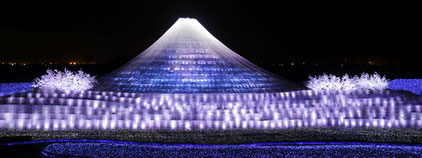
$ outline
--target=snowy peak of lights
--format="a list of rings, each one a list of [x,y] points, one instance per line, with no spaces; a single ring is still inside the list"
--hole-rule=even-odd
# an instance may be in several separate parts
[[[181,18],[170,28],[151,46],[139,55],[120,68],[99,79],[99,84],[94,90],[122,92],[149,93],[224,93],[267,92],[273,92],[297,90],[297,86],[270,73],[256,66],[231,50],[219,41],[206,30],[196,19],[186,18]]]

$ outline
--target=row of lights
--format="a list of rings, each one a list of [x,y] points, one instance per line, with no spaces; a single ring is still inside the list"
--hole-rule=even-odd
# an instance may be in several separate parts
[[[0,64],[5,65],[9,65],[13,66],[17,65],[21,65],[25,66],[30,64],[31,63],[27,63],[23,62],[25,63],[10,62],[3,62]],[[52,63],[54,62],[51,62],[47,63],[40,63],[43,65],[57,65],[58,63],[56,62]],[[70,62],[67,64],[72,65],[76,65],[79,63],[77,62]],[[88,64],[95,64],[91,62],[91,63]]]
[[[187,94],[162,95],[152,94],[134,98],[129,97],[101,96],[94,101],[89,97],[82,99],[67,98],[63,96],[56,100],[58,96],[48,97],[38,93],[29,98],[19,97],[9,97],[6,101],[2,111],[0,111],[0,128],[24,128],[49,130],[68,129],[116,129],[120,128],[139,129],[182,129],[186,130],[197,129],[228,129],[233,128],[260,129],[273,128],[330,127],[382,127],[386,128],[395,127],[422,127],[422,110],[421,105],[407,100],[399,95],[384,93],[369,94],[365,92],[351,93],[336,93],[332,94],[316,93],[309,91],[282,93],[278,95],[262,95],[262,93],[236,94],[221,94],[211,97],[207,95],[201,95],[195,96]],[[35,105],[38,106],[22,106],[22,105]]]
[[[300,62],[302,63],[298,62],[300,63],[290,62],[292,63],[287,63],[271,64],[274,66],[282,66],[280,67],[287,66],[303,65],[307,65],[307,63],[305,62]],[[376,65],[380,66],[381,64],[382,63],[378,63],[373,61],[368,61],[366,64],[372,65]],[[329,63],[325,63],[321,64],[316,63],[314,64],[310,64],[316,66],[322,65],[326,65]],[[343,63],[339,65],[342,66],[342,67],[349,64]],[[256,63],[256,65],[264,65],[264,63]],[[358,63],[361,65],[362,65],[362,63]]]
[[[297,65],[303,64],[301,65],[306,65],[306,62],[298,63],[297,63],[291,62],[293,63],[283,64],[271,64],[274,66],[290,66],[288,65],[292,66]],[[3,62],[0,64],[5,65],[12,65],[10,66],[18,65],[22,65],[24,66],[28,64],[26,63],[9,62]],[[374,62],[373,61],[369,61],[368,64],[371,65],[378,65],[378,66],[382,64]],[[77,62],[71,61],[73,62],[69,62],[68,65],[75,65],[80,64]],[[50,63],[42,63],[42,65],[46,65],[48,64],[50,65],[57,64],[59,63],[48,62]],[[90,62],[87,64],[95,64],[95,62]],[[255,65],[263,65],[263,63],[258,63]],[[320,64],[313,64],[316,66],[322,65]],[[345,66],[345,64],[340,64],[340,66]]]
[[[26,63],[21,63],[11,62],[7,62],[9,63],[2,62],[2,65],[11,65],[12,66],[20,64],[20,65],[24,65],[25,67]]]

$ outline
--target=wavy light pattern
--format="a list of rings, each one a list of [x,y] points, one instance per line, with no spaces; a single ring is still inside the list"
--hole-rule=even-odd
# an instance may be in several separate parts
[[[149,94],[95,91],[88,91],[84,93],[65,94],[53,93],[34,93],[18,94],[14,96],[2,98],[0,113],[0,128],[50,130],[81,129],[127,129],[144,130],[151,129],[184,130],[227,129],[268,129],[318,127],[422,127],[421,99],[417,96],[408,96],[390,91],[373,92],[369,91],[344,92],[340,91],[334,92],[318,92],[306,90],[302,91],[275,93],[267,93],[189,94],[159,94],[155,93]]]

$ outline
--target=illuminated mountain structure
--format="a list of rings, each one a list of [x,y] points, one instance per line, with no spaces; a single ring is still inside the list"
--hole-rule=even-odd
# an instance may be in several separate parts
[[[146,93],[239,93],[262,92],[275,92],[296,90],[299,88],[288,81],[266,71],[251,63],[231,50],[219,41],[204,28],[196,19],[186,18],[181,18],[167,31],[151,46],[139,55],[121,67],[99,79],[99,84],[94,90],[123,92]]]

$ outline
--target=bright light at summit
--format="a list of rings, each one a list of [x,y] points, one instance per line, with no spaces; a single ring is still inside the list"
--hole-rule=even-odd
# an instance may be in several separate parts
[[[121,92],[148,93],[237,93],[260,92],[275,92],[297,90],[296,86],[256,66],[231,50],[219,41],[200,24],[196,19],[186,18],[180,18],[152,45],[147,49],[125,65],[109,74],[99,79],[99,83],[95,90]]]

